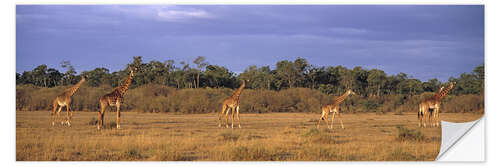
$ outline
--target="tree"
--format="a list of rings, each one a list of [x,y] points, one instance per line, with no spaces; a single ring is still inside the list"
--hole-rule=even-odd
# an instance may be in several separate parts
[[[385,85],[386,83],[387,77],[384,71],[375,69],[373,69],[369,71],[369,73],[367,79],[368,87],[369,85],[370,94],[378,96],[380,96],[381,90]]]
[[[309,71],[309,70],[311,67],[307,61],[306,59],[298,57],[294,62],[294,69],[297,76],[297,81],[299,85],[296,86],[302,86],[302,88],[305,84],[305,77]]]
[[[47,71],[48,75],[48,86],[51,87],[57,86],[61,84],[59,83],[62,82],[64,76],[65,75],[61,73],[57,70],[53,68],[49,68]]]
[[[207,65],[205,73],[206,75],[209,83],[207,85],[211,87],[232,87],[233,84],[235,79],[234,74],[224,67],[215,65]]]
[[[145,76],[145,80],[148,82],[146,83],[151,83],[167,85],[168,83],[168,73],[169,71],[164,63],[157,61],[151,61],[145,66],[147,66],[147,70],[144,70]]]
[[[32,71],[33,78],[34,76],[35,84],[35,85],[40,86],[47,87],[47,78],[48,80],[47,71],[47,65],[43,64],[38,66]]]
[[[271,70],[269,66],[264,66],[258,69],[258,71],[259,75],[262,79],[265,84],[265,89],[266,87],[269,91],[271,89],[272,83],[274,83],[275,78],[274,77],[273,71]]]
[[[202,71],[203,68],[209,64],[205,61],[205,57],[199,56],[192,62],[197,65],[197,73],[196,88],[200,87],[199,86],[200,79],[200,75]]]
[[[16,85],[23,83],[22,76],[20,73],[16,72]]]
[[[485,76],[484,69],[484,63],[483,65],[478,66],[473,70],[473,74],[475,77],[477,81],[478,79],[480,86],[480,90],[478,91],[483,92],[484,92],[484,74]]]
[[[436,92],[439,88],[440,90],[440,85],[441,85],[440,81],[436,78],[435,78],[428,80],[429,81],[423,83],[422,85],[423,89],[423,91],[430,92]]]
[[[66,71],[64,74],[63,83],[61,84],[66,85],[76,83],[75,78],[76,73],[75,68],[71,65],[70,61],[62,61],[61,63],[61,67],[67,70]]]
[[[312,68],[310,68],[308,73],[307,73],[306,77],[310,84],[309,87],[312,89],[316,89],[317,82],[316,81],[318,77],[319,77],[321,72],[322,72],[321,69],[313,66],[310,67]]]
[[[366,88],[368,84],[367,80],[369,72],[359,66],[355,66],[353,70],[354,78],[354,85],[352,85],[356,87],[352,88],[356,91],[353,91],[360,94],[366,96],[367,94]]]
[[[108,69],[104,68],[97,68],[91,71],[84,71],[83,70],[82,75],[86,75],[88,84],[93,87],[104,85],[104,84],[111,85],[110,81],[111,79],[111,74],[110,74]]]
[[[173,60],[168,60],[164,62],[166,70],[168,71],[166,71],[167,75],[166,77],[167,81],[167,84],[168,86],[175,85],[175,81],[172,85],[171,82],[174,81],[174,77],[173,73],[175,72],[176,67],[174,63],[176,62]]]
[[[473,71],[473,75],[479,80],[483,80],[484,82],[484,64],[476,67],[475,68]]]

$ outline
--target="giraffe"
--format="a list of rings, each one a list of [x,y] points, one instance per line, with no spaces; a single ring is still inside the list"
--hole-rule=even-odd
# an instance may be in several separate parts
[[[326,122],[327,127],[328,127],[331,129],[333,128],[333,121],[335,117],[335,114],[337,114],[341,124],[342,129],[344,129],[344,126],[340,115],[339,106],[347,97],[347,96],[351,94],[356,95],[353,91],[349,89],[342,95],[338,97],[333,100],[333,103],[325,105],[324,105],[321,107],[322,113],[317,125],[317,128],[319,128],[322,119],[323,120]],[[329,127],[327,118],[328,118],[328,114],[331,112],[333,112],[332,121],[332,123],[330,127]]]
[[[424,123],[425,119],[424,116],[429,116],[429,117],[432,115],[426,115],[429,113],[429,109],[425,110],[425,106],[424,108],[423,103],[420,103],[419,105],[419,109],[417,115],[417,117],[419,121],[419,127],[423,126],[421,125],[426,123]],[[445,87],[441,87],[435,94],[430,97],[434,97],[433,98],[437,97],[444,88]]]
[[[240,104],[239,100],[239,96],[240,96],[242,91],[245,87],[247,81],[246,80],[242,80],[242,83],[240,87],[234,92],[232,96],[224,100],[222,104],[222,110],[219,114],[218,119],[219,127],[221,127],[221,122],[222,122],[221,118],[224,114],[225,112],[226,128],[229,128],[228,123],[228,118],[229,110],[231,110],[232,117],[231,128],[235,127],[234,126],[234,113],[236,109],[236,114],[238,121],[238,127],[241,128],[239,112],[239,104]]]
[[[441,101],[454,86],[457,82],[452,82],[445,88],[440,90],[439,92],[432,96],[419,103],[419,113],[417,118],[420,120],[419,125],[420,127],[423,122],[423,127],[426,127],[426,117],[427,115],[429,120],[430,118],[431,126],[431,127],[434,126],[438,127],[440,125],[439,120],[439,110]],[[430,112],[429,111],[430,109],[434,110]]]
[[[51,112],[52,120],[52,126],[56,125],[55,124],[56,116],[56,111],[57,109],[57,117],[60,118],[60,113],[62,108],[65,106],[67,111],[66,116],[66,123],[68,126],[72,126],[70,122],[73,115],[73,111],[72,110],[70,115],[70,106],[72,102],[72,96],[76,93],[79,88],[86,80],[86,76],[82,74],[82,77],[80,81],[76,84],[70,88],[66,89],[65,92],[59,95],[54,99],[53,104],[53,111]],[[62,123],[64,126],[65,121],[61,121],[61,125]]]
[[[130,67],[130,73],[126,80],[119,86],[115,88],[112,92],[107,94],[103,96],[99,99],[100,105],[100,110],[98,114],[98,123],[97,128],[99,131],[100,127],[100,126],[104,126],[104,122],[103,121],[104,117],[104,113],[107,107],[110,106],[116,106],[117,119],[117,123],[116,128],[120,130],[120,106],[123,101],[123,97],[125,93],[128,89],[130,85],[134,75],[134,71],[138,69],[134,67]]]

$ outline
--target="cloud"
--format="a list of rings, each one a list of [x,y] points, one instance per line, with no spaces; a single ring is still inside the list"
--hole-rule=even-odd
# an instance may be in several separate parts
[[[142,6],[126,6],[120,5],[118,6],[113,6],[111,7],[114,11],[129,17],[136,17],[146,19],[151,19],[159,21],[169,21],[176,22],[189,20],[194,19],[206,19],[215,18],[214,14],[202,9],[198,9],[193,7],[187,6],[176,6],[172,5],[162,6],[152,6],[148,5]]]
[[[157,16],[163,20],[168,21],[178,21],[188,19],[199,19],[214,18],[214,15],[207,12],[203,10],[197,9],[192,9],[176,10],[164,9],[161,9],[157,10]]]
[[[369,31],[365,29],[352,28],[338,27],[335,27],[327,29],[331,32],[335,33],[344,34],[355,35],[368,33]]]

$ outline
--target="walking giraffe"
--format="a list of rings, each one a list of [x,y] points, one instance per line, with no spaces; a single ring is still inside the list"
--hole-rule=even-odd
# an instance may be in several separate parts
[[[120,129],[120,106],[123,101],[123,97],[125,93],[128,89],[130,85],[134,75],[134,71],[138,69],[134,67],[130,67],[130,73],[127,79],[119,86],[115,88],[112,92],[107,94],[103,96],[99,99],[100,105],[100,109],[98,117],[98,123],[97,127],[98,131],[100,128],[100,126],[104,126],[104,122],[103,121],[104,117],[104,113],[107,107],[110,106],[116,106],[117,119],[116,126],[117,129]]]
[[[344,129],[344,127],[340,114],[339,105],[346,99],[348,95],[352,94],[355,95],[355,93],[351,90],[347,90],[344,94],[334,99],[334,102],[331,104],[324,105],[321,107],[322,113],[317,125],[317,128],[319,128],[321,121],[321,120],[325,120],[327,127],[329,126],[328,123],[328,114],[331,112],[333,112],[332,121],[331,127],[329,127],[330,129],[333,128],[333,121],[335,117],[335,114],[337,114],[341,124],[342,129]]]
[[[239,112],[239,97],[246,84],[246,80],[242,80],[242,83],[240,87],[234,92],[232,96],[224,100],[222,104],[222,110],[219,114],[218,119],[219,127],[221,127],[221,120],[222,114],[223,116],[225,112],[226,128],[229,128],[228,123],[228,118],[229,110],[231,110],[232,116],[231,128],[235,127],[234,126],[234,113],[236,109],[236,114],[238,121],[238,127],[241,128]]]
[[[83,83],[84,82],[86,81],[86,77],[87,76],[83,75],[80,81],[76,84],[70,88],[69,88],[63,93],[56,97],[53,102],[53,111],[51,112],[52,118],[52,123],[53,127],[55,124],[56,114],[56,109],[57,111],[57,117],[60,118],[60,114],[62,107],[66,106],[67,114],[66,119],[66,123],[68,126],[72,126],[70,122],[73,115],[73,111],[72,110],[70,115],[70,106],[72,102],[72,97]],[[61,121],[61,124],[64,124],[64,121]],[[58,106],[60,108],[57,110]]]
[[[431,127],[436,126],[438,127],[440,125],[439,121],[439,110],[441,101],[454,86],[456,84],[455,82],[451,82],[446,88],[440,90],[439,92],[432,96],[419,103],[419,109],[418,114],[419,124],[420,128],[423,123],[423,127],[426,127],[426,118],[427,116],[429,120],[430,118],[431,126]],[[434,111],[429,111],[431,109]]]

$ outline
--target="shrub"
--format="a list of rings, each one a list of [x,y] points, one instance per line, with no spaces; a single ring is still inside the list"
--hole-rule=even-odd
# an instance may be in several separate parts
[[[218,137],[219,136],[221,138],[223,139],[221,140],[228,141],[237,141],[239,139],[240,135],[232,132],[230,131],[227,131],[219,133]]]
[[[407,140],[414,141],[420,141],[424,140],[424,136],[421,132],[420,130],[411,130],[404,127],[400,125],[399,124],[396,128],[398,129],[398,135],[396,139],[400,141],[409,141]]]
[[[320,132],[320,130],[316,128],[312,128],[305,134],[303,135],[306,136],[314,136],[319,134]]]
[[[273,156],[272,152],[261,144],[255,144],[250,147],[242,146],[238,146],[231,150],[232,155],[231,159],[234,160],[238,160],[255,161],[272,160]]]
[[[224,99],[230,97],[234,90],[226,88],[217,88],[177,89],[163,85],[153,84],[149,84],[128,90],[125,95],[121,110],[130,110],[142,112],[164,112],[188,114],[189,113],[209,113],[221,111],[221,104]],[[309,112],[320,113],[320,106],[331,103],[334,97],[323,93],[318,90],[306,88],[291,88],[280,91],[257,89],[245,89],[241,95],[240,112],[245,113],[290,112]],[[414,96],[402,95],[388,95],[367,97],[357,96],[350,96],[339,106],[342,113],[369,112],[386,113],[395,111],[400,113],[410,111],[416,113],[419,101],[420,102],[434,93],[430,92]],[[52,102],[55,97],[63,92],[68,86],[62,86],[50,88],[41,88],[30,85],[16,85],[16,110],[30,111],[37,110],[52,110]],[[80,111],[92,111],[94,112],[99,110],[99,98],[105,94],[110,92],[114,89],[110,86],[92,87],[84,84],[80,89],[73,97],[72,109]],[[469,94],[470,95],[450,96],[446,96],[442,103],[441,112],[476,112],[480,113],[484,112],[484,94],[479,95]]]
[[[92,117],[90,121],[89,120],[88,125],[97,125],[98,121],[99,120],[95,117]]]
[[[394,149],[393,150],[390,155],[388,160],[395,161],[406,161],[415,160],[416,158],[416,156],[411,154],[411,153],[404,151],[403,148],[399,147],[398,147]]]

